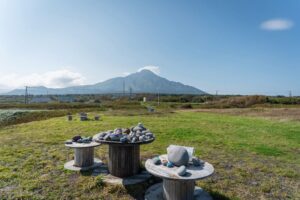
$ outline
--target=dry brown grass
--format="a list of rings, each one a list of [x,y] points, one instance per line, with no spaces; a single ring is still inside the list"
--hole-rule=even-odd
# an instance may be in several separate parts
[[[187,111],[202,112],[217,113],[221,114],[225,114],[242,116],[259,117],[263,118],[272,119],[283,121],[300,121],[300,108],[231,108],[227,109],[196,109],[190,110],[190,109]]]

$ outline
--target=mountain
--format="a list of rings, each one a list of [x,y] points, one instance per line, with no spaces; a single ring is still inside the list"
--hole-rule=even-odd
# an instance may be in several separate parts
[[[130,88],[133,93],[151,93],[172,94],[206,94],[206,93],[196,88],[191,86],[185,85],[179,82],[170,81],[157,75],[151,71],[147,70],[142,70],[142,71],[135,73],[129,75],[125,77],[118,77],[114,78],[92,85],[88,85],[76,86],[64,88],[47,88],[42,86],[40,87],[30,87],[28,90],[29,94],[35,95],[56,94],[61,94],[59,95],[68,94],[95,94],[118,93],[123,93],[123,89],[125,86],[125,92],[129,94]],[[24,89],[16,89],[12,91],[5,94],[9,95],[24,95]]]

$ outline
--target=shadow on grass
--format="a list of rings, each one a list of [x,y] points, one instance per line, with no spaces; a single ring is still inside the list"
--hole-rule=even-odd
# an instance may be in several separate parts
[[[214,200],[233,200],[233,199],[226,196],[216,191],[208,191],[210,195],[211,195]],[[234,200],[237,200],[235,197]]]

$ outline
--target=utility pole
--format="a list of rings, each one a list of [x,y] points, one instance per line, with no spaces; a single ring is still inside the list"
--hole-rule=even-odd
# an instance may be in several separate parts
[[[158,91],[158,100],[157,98],[158,102],[158,107],[160,104],[160,98],[159,89]]]
[[[129,88],[130,95],[130,99],[132,99],[132,87]]]
[[[292,96],[292,91],[290,89],[289,94],[290,99]]]
[[[125,96],[125,81],[123,81],[123,96]]]
[[[25,90],[24,103],[27,104],[28,104],[28,86],[25,86]]]

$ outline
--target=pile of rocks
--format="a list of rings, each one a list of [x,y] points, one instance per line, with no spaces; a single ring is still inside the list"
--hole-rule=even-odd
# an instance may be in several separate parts
[[[155,138],[154,134],[148,129],[144,127],[142,123],[139,123],[137,126],[129,128],[116,128],[115,130],[111,130],[104,132],[99,133],[96,139],[96,141],[100,141],[98,142],[105,141],[111,141],[123,143],[131,143],[144,142],[152,140]]]
[[[185,176],[186,174],[186,167],[193,166],[198,167],[204,164],[204,161],[203,161],[196,157],[192,157],[192,159],[190,159],[187,149],[183,147],[177,146],[175,146],[171,148],[168,148],[168,152],[167,157],[168,160],[164,159],[159,159],[161,158],[157,156],[157,157],[152,158],[152,162],[156,165],[163,165],[169,168],[173,168],[174,166],[178,167],[175,169],[177,174],[180,176]]]
[[[93,141],[92,137],[83,137],[78,135],[76,136],[75,136],[71,139],[73,140],[68,140],[64,143],[66,144],[79,143],[91,143]]]

